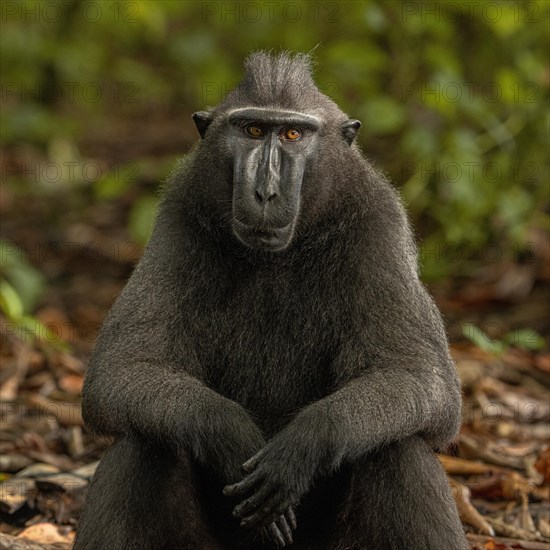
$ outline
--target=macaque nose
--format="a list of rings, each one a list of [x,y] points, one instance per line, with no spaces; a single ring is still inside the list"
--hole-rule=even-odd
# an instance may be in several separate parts
[[[268,189],[261,190],[257,189],[255,191],[255,197],[256,201],[260,204],[266,204],[272,201],[278,195],[275,191]]]

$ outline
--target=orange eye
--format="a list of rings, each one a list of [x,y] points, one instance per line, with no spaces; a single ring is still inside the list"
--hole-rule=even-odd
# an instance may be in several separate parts
[[[256,126],[247,126],[246,129],[247,134],[251,136],[256,138],[264,136],[264,131],[260,128]]]
[[[292,128],[286,131],[284,135],[285,139],[289,140],[290,141],[294,141],[298,140],[301,136],[302,135],[300,131],[296,129]]]

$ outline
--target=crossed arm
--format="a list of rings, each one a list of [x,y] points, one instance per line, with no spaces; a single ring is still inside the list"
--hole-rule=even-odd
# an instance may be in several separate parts
[[[243,466],[247,474],[241,482],[225,487],[225,494],[238,496],[243,499],[234,511],[243,526],[254,527],[267,523],[290,505],[297,504],[317,476],[327,474],[336,469],[345,461],[352,461],[379,446],[419,434],[435,447],[445,445],[457,434],[460,421],[460,388],[454,367],[447,350],[447,344],[439,314],[423,287],[414,278],[408,282],[411,286],[409,294],[395,293],[390,276],[383,288],[371,287],[371,292],[395,294],[373,302],[361,331],[343,345],[334,367],[336,373],[345,376],[335,392],[306,407],[278,434]],[[376,308],[376,303],[393,305],[388,308]]]
[[[242,478],[242,464],[265,446],[265,440],[260,430],[246,411],[237,403],[220,395],[192,376],[175,372],[163,365],[127,361],[123,369],[104,369],[95,364],[86,380],[83,403],[84,416],[88,425],[100,433],[118,434],[133,430],[149,439],[164,442],[172,447],[176,454],[183,451],[210,468],[227,484]],[[296,529],[296,520],[292,508],[288,505],[270,521],[257,526],[265,529],[280,547],[292,543],[292,529]]]
[[[371,310],[369,318],[377,319],[377,325],[365,326],[361,337],[349,341],[342,348],[334,366],[336,373],[349,373],[335,392],[303,409],[283,430],[267,443],[254,421],[243,407],[213,391],[196,378],[165,361],[132,361],[124,349],[132,349],[131,332],[118,336],[125,342],[113,343],[108,335],[100,346],[86,380],[83,407],[86,422],[99,432],[116,434],[134,430],[153,440],[163,441],[183,450],[218,473],[227,485],[224,494],[242,499],[233,512],[244,527],[269,529],[272,537],[282,546],[292,541],[291,528],[296,526],[292,508],[309,489],[313,480],[338,468],[343,461],[351,461],[380,445],[419,433],[435,445],[446,443],[458,429],[460,394],[452,363],[444,349],[446,339],[438,333],[441,329],[439,319],[422,308],[415,308],[413,303],[408,312],[380,313]]]
[[[302,410],[288,426],[278,434],[243,467],[249,474],[240,482],[226,487],[225,494],[241,496],[244,500],[235,509],[235,514],[242,519],[242,526],[262,525],[290,505],[296,504],[309,489],[314,478],[337,469],[343,461],[351,461],[381,445],[419,433],[435,445],[447,443],[455,434],[458,428],[460,395],[458,385],[421,376],[417,379],[392,367],[387,369],[374,367],[365,374],[349,382],[334,393]]]

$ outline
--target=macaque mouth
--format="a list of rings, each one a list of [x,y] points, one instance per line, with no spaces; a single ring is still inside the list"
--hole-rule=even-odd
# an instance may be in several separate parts
[[[283,227],[278,228],[272,227],[257,227],[249,225],[234,219],[233,222],[233,229],[236,236],[241,242],[249,247],[270,250],[280,250],[286,247],[290,241],[293,233],[294,221]]]
[[[276,235],[272,232],[265,231],[257,230],[259,231],[253,230],[255,236],[261,239],[269,239]]]

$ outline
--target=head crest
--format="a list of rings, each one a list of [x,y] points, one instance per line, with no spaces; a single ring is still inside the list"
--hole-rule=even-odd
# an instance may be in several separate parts
[[[219,108],[250,106],[270,106],[299,111],[310,111],[321,105],[326,109],[335,106],[332,101],[320,92],[316,85],[312,75],[312,62],[309,55],[300,53],[293,55],[287,52],[277,54],[262,51],[251,54],[244,62],[245,74],[243,79],[233,92],[229,93]]]

